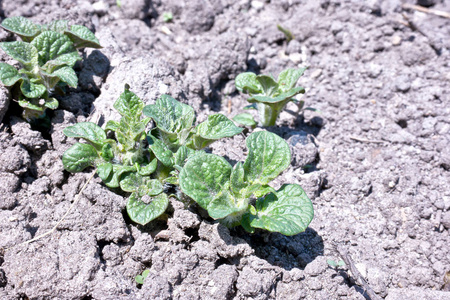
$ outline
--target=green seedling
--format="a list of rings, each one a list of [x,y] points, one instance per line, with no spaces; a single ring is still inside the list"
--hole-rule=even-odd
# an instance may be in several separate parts
[[[328,258],[327,262],[329,266],[334,268],[338,267],[342,267],[345,266],[345,262],[342,260],[336,261],[329,259]]]
[[[167,207],[169,196],[166,192],[166,184],[178,184],[178,175],[188,158],[196,155],[199,149],[205,147],[219,138],[231,136],[241,132],[242,128],[235,126],[232,121],[219,114],[210,116],[208,120],[194,127],[193,123],[195,116],[193,109],[189,106],[181,103],[164,94],[155,104],[144,107],[144,103],[126,85],[125,90],[114,104],[114,108],[120,113],[121,117],[120,121],[108,121],[104,129],[93,123],[86,122],[67,127],[63,131],[66,136],[74,138],[82,138],[87,143],[76,143],[64,153],[62,158],[65,169],[70,172],[80,172],[93,165],[97,170],[97,174],[109,188],[120,188],[123,192],[131,193],[126,206],[128,215],[134,222],[144,225],[163,214]],[[152,131],[154,135],[145,133],[146,127],[152,118],[158,126]],[[107,138],[107,131],[114,133],[114,139]],[[149,116],[141,118],[143,110]]]
[[[173,19],[173,14],[170,12],[164,12],[162,16],[163,17],[163,21],[166,23],[171,22]]]
[[[159,138],[169,150],[176,152],[182,145],[195,150],[203,149],[219,139],[227,137],[231,137],[242,132],[243,129],[234,125],[234,123],[225,116],[221,114],[210,115],[206,121],[194,126],[195,116],[193,108],[174,99],[167,95],[162,95],[155,104],[146,106],[143,111],[144,115],[153,119],[156,123],[156,127],[152,132],[153,137]]]
[[[76,88],[78,84],[78,78],[73,68],[75,63],[82,58],[78,53],[77,48],[89,47],[101,48],[95,36],[88,28],[78,25],[69,26],[67,21],[63,20],[55,21],[47,25],[38,25],[23,17],[7,18],[1,23],[1,27],[18,35],[23,41],[5,42],[0,43],[0,47],[12,58],[18,61],[20,66],[19,70],[7,63],[0,63],[0,79],[6,87],[11,87],[13,98],[17,100],[20,106],[24,108],[24,118],[29,121],[44,115],[45,108],[54,109],[58,108],[58,101],[52,96],[56,92],[62,92],[65,85]]]
[[[278,24],[277,27],[278,30],[282,32],[285,36],[288,43],[295,38],[294,37],[294,36],[291,31],[285,28]]]
[[[137,275],[135,278],[135,281],[139,284],[143,284],[145,280],[148,276],[150,272],[150,271],[151,270],[147,269],[143,271],[141,275]]]
[[[240,225],[249,232],[254,232],[256,227],[290,236],[304,231],[313,218],[313,207],[311,201],[301,187],[296,184],[285,184],[278,191],[267,184],[274,179],[290,165],[291,155],[288,144],[281,138],[273,133],[260,131],[253,133],[247,138],[246,143],[249,153],[244,163],[239,162],[233,167],[223,158],[213,154],[199,153],[189,158],[180,173],[179,178],[181,191],[190,197],[206,210],[212,218],[221,220],[224,225],[231,227]]]
[[[274,126],[280,113],[289,101],[294,101],[293,97],[301,93],[305,93],[305,89],[302,87],[295,87],[298,80],[303,74],[306,68],[300,69],[287,69],[280,73],[276,82],[272,76],[266,75],[257,75],[251,72],[240,73],[236,78],[235,81],[236,88],[241,92],[249,94],[251,96],[246,100],[252,103],[249,108],[257,108],[259,113],[260,123],[263,126]]]
[[[67,127],[63,131],[66,136],[83,139],[88,143],[76,143],[64,153],[62,158],[65,169],[70,172],[80,172],[90,166],[96,167],[98,175],[109,188],[120,188],[125,192],[131,193],[126,206],[128,215],[135,222],[143,225],[162,215],[168,206],[168,197],[163,191],[163,186],[159,180],[153,179],[150,175],[157,169],[158,161],[151,154],[146,147],[146,136],[145,129],[151,118],[140,118],[144,104],[126,85],[125,90],[114,104],[114,108],[120,113],[121,117],[120,121],[108,121],[105,130],[93,123],[86,122]],[[116,139],[107,139],[107,131],[113,132]]]

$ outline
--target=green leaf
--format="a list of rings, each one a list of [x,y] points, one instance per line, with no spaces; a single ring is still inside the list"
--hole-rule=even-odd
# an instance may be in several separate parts
[[[68,30],[68,21],[66,20],[55,20],[51,22],[47,25],[49,31],[55,31],[59,33],[64,34],[65,31]]]
[[[246,140],[246,144],[249,152],[243,166],[245,171],[245,181],[264,185],[274,179],[290,165],[291,157],[289,146],[283,139],[275,134],[265,131],[259,131],[251,134]]]
[[[257,124],[252,115],[248,113],[242,113],[240,114],[239,114],[234,117],[233,118],[234,121],[245,126],[254,127],[257,125]]]
[[[231,173],[230,180],[230,189],[232,193],[235,197],[239,197],[242,196],[241,191],[248,186],[248,184],[244,182],[244,170],[242,162],[238,162],[233,168]]]
[[[281,72],[278,77],[278,82],[279,88],[282,92],[286,92],[293,88],[297,82],[298,80],[303,74],[307,68],[302,68],[300,69],[287,69]]]
[[[248,99],[248,101],[252,103],[255,102],[259,102],[264,103],[269,105],[280,102],[289,100],[291,98],[300,93],[305,93],[305,89],[302,87],[296,87],[286,92],[282,93],[275,97],[263,96],[256,95]]]
[[[54,110],[58,108],[59,104],[60,103],[56,100],[58,99],[52,98],[48,98],[43,100],[45,101],[44,106],[45,107],[46,107],[52,110]]]
[[[209,145],[215,141],[221,138],[230,137],[240,133],[244,130],[237,126],[230,120],[225,116],[220,114],[209,115],[207,121],[203,122],[196,127],[196,134],[192,138],[192,144],[195,149],[201,149]]]
[[[242,109],[247,110],[253,109],[257,110],[257,105],[256,103],[252,103],[252,104],[246,106]]]
[[[174,156],[174,165],[176,165],[180,167],[183,167],[187,159],[196,153],[196,151],[185,146],[181,146],[177,151]]]
[[[280,30],[285,36],[288,43],[292,40],[294,39],[294,37],[290,30],[284,28],[280,25],[278,23],[277,27],[279,31]]]
[[[104,144],[102,145],[101,150],[100,156],[106,161],[109,161],[113,159],[114,157],[114,150],[116,147],[116,143],[115,141],[110,139],[106,139],[105,141],[104,139]]]
[[[256,198],[259,198],[264,196],[270,193],[276,192],[275,189],[268,185],[259,185],[259,187],[254,189],[253,193]]]
[[[143,176],[147,176],[151,174],[156,170],[157,166],[157,161],[159,161],[155,158],[149,164],[145,164],[139,165],[138,163],[137,170],[138,174],[142,175]]]
[[[152,180],[147,180],[145,184],[140,186],[138,190],[138,193],[141,197],[145,195],[151,196],[155,196],[163,192],[163,186],[159,180],[155,179],[150,179]]]
[[[41,84],[35,84],[28,80],[23,80],[20,86],[20,88],[24,96],[28,98],[38,98],[42,96],[47,90],[45,86]]]
[[[245,72],[238,75],[235,80],[235,85],[237,89],[241,92],[252,94],[257,94],[262,93],[263,89],[261,85],[256,79],[257,75],[251,72]]]
[[[193,108],[174,99],[168,95],[162,95],[156,102],[155,104],[145,106],[143,112],[147,117],[151,117],[156,123],[158,128],[164,132],[169,133],[178,133],[185,129],[189,129],[191,128],[195,118],[195,114]]]
[[[138,196],[137,193],[132,193],[128,200],[127,207],[127,212],[131,220],[139,224],[144,225],[148,223],[163,214],[167,207],[169,202],[166,194],[162,193],[158,195],[151,198],[151,202],[147,204],[142,201]]]
[[[123,175],[120,179],[119,184],[121,189],[126,192],[136,192],[143,183],[143,177],[140,175],[134,172],[128,172],[130,173],[123,174]]]
[[[75,72],[71,67],[67,66],[65,67],[63,67],[53,72],[53,76],[54,75],[60,78],[61,80],[62,81],[66,83],[71,87],[76,88],[78,84],[78,80],[77,76]]]
[[[43,110],[46,108],[39,104],[39,100],[36,101],[36,99],[29,99],[25,98],[18,101],[18,104],[25,109],[37,111],[41,112],[45,111]]]
[[[291,184],[287,185],[283,185],[276,193],[269,193],[265,198],[257,199],[256,206],[257,213],[250,223],[252,227],[265,229],[272,232],[277,232],[289,236],[295,235],[306,230],[314,215],[314,212],[312,203],[302,188],[296,184]]]
[[[136,172],[136,170],[135,166],[125,166],[117,164],[113,164],[113,171],[107,179],[102,179],[106,186],[110,187],[111,188],[115,188],[119,187],[120,184],[119,184],[122,174],[129,172]]]
[[[142,272],[142,275],[138,275],[135,277],[135,281],[140,284],[143,284],[145,279],[148,277],[150,271],[151,270],[147,269]]]
[[[209,202],[206,209],[207,209],[209,215],[214,219],[221,219],[226,217],[234,213],[238,213],[246,207],[241,207],[234,197],[226,190],[225,190]],[[240,224],[240,220],[239,220],[230,226],[235,226]]]
[[[74,173],[83,171],[86,167],[93,166],[95,161],[100,157],[97,152],[93,146],[89,144],[76,143],[63,154],[62,160],[65,170]]]
[[[97,173],[102,180],[105,181],[110,177],[111,173],[113,170],[113,166],[111,163],[107,162],[108,163],[101,163],[97,165]]]
[[[134,93],[129,90],[129,86],[127,84],[124,91],[116,101],[113,106],[122,116],[127,116],[134,120],[139,120],[144,104],[139,97],[137,97]]]
[[[42,67],[42,69],[49,73],[51,73],[55,71],[58,67],[65,66],[63,65],[74,68],[73,67],[77,61],[82,59],[78,52],[71,52],[64,54],[60,55],[54,59],[52,60],[47,61]]]
[[[14,59],[20,62],[27,70],[31,70],[38,65],[38,50],[32,45],[25,42],[19,41],[13,42],[4,42],[0,43],[0,47],[10,56]]]
[[[223,158],[212,154],[201,153],[195,155],[188,160],[180,173],[179,177],[180,187],[183,192],[194,200],[203,208],[208,209],[209,203],[219,196],[222,192],[228,190],[229,182],[232,169],[231,165]]]
[[[35,38],[31,43],[38,51],[39,59],[39,65],[44,66],[49,60],[54,60],[60,56],[68,54],[71,56],[79,55],[69,38],[66,36],[57,32],[51,31],[44,31]]]
[[[116,121],[110,120],[106,123],[105,130],[106,131],[112,131],[116,132],[118,129],[120,125],[120,123]]]
[[[67,127],[62,131],[67,137],[78,138],[82,138],[88,141],[92,144],[99,149],[102,147],[106,138],[106,134],[104,130],[100,127],[94,123],[90,122],[81,122],[71,126]]]
[[[72,25],[70,31],[66,31],[65,33],[71,40],[76,48],[84,48],[86,47],[99,49],[102,48],[98,40],[95,36],[87,27],[80,25]]]
[[[3,28],[20,36],[24,42],[29,42],[36,36],[40,33],[40,27],[31,21],[24,17],[20,16],[5,18],[1,24]]]
[[[259,82],[262,87],[263,91],[266,96],[271,96],[277,91],[278,87],[278,83],[274,80],[272,76],[264,75],[258,75],[257,77],[256,75],[256,80]]]
[[[4,63],[0,63],[0,79],[3,83],[4,85],[9,87],[12,86],[19,81],[23,79],[22,78],[19,74],[16,68],[8,64]]]
[[[150,148],[158,160],[164,165],[169,167],[173,166],[173,152],[162,142],[158,139],[151,135],[148,135],[147,138],[148,143]]]

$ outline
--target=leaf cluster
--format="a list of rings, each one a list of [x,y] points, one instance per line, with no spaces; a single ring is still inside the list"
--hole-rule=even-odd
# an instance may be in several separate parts
[[[82,138],[87,143],[76,143],[63,154],[63,165],[68,172],[79,172],[90,166],[96,167],[98,175],[109,188],[119,188],[125,192],[131,193],[127,203],[127,212],[132,220],[140,224],[145,224],[163,214],[168,205],[169,197],[164,188],[165,184],[178,184],[178,174],[188,157],[196,155],[197,151],[205,147],[218,139],[231,136],[239,133],[243,130],[235,125],[232,121],[220,114],[209,116],[208,120],[194,127],[195,114],[193,108],[180,102],[167,95],[162,95],[155,104],[146,106],[126,85],[125,90],[114,104],[114,108],[120,113],[121,117],[120,121],[108,121],[104,129],[93,123],[87,122],[75,124],[64,129],[64,134],[69,137]],[[146,127],[152,119],[157,126],[147,133]],[[115,136],[108,139],[108,131]]]
[[[268,184],[290,165],[291,155],[288,144],[281,137],[269,132],[260,131],[252,133],[247,139],[246,143],[249,153],[244,163],[239,162],[233,167],[223,158],[217,155],[202,153],[190,158],[181,171],[179,178],[181,190],[208,211],[209,215],[215,219],[220,219],[223,224],[230,227],[240,225],[249,232],[254,232],[255,228],[260,228],[290,236],[304,231],[313,218],[313,208],[311,202],[301,187],[296,184],[285,184],[277,191]]]
[[[12,87],[19,104],[27,111],[34,111],[30,116],[42,114],[46,108],[53,109],[58,108],[58,102],[52,95],[56,89],[60,89],[66,85],[76,88],[78,84],[78,79],[73,68],[76,62],[82,58],[76,49],[86,47],[101,48],[99,42],[92,32],[84,26],[78,25],[69,25],[67,20],[59,20],[43,25],[36,24],[26,18],[18,16],[4,19],[1,24],[2,28],[18,35],[23,41],[5,42],[0,43],[0,47],[12,58],[20,63],[20,69],[5,63],[0,63],[0,79],[5,86]]]
[[[239,91],[250,95],[247,101],[254,104],[247,108],[257,108],[259,112],[260,122],[262,126],[274,126],[280,112],[293,97],[301,93],[306,92],[304,88],[299,86],[295,87],[296,83],[303,74],[306,68],[299,69],[287,69],[281,72],[276,80],[270,75],[257,75],[251,72],[240,73],[236,78],[235,83],[236,87]],[[240,114],[235,120],[238,122],[244,121],[243,125],[249,125],[255,123],[250,114]]]

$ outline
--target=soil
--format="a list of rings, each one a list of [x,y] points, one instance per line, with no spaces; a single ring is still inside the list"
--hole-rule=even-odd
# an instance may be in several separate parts
[[[99,50],[85,49],[83,62],[76,66],[80,85],[59,99],[61,107],[52,114],[50,131],[36,131],[21,119],[5,88],[0,91],[0,299],[369,299],[366,290],[356,282],[348,267],[331,267],[326,260],[340,261],[335,245],[344,246],[368,284],[381,297],[387,299],[450,299],[449,284],[445,285],[444,278],[450,267],[450,19],[401,7],[403,3],[417,4],[413,1],[261,0],[156,0],[104,1],[76,0],[0,1],[1,17],[26,16],[37,22],[66,19],[94,30],[104,48]],[[292,237],[262,231],[251,235],[238,228],[230,230],[216,223],[195,205],[187,207],[173,199],[166,215],[144,227],[131,223],[125,212],[126,198],[106,188],[96,176],[90,181],[73,210],[52,234],[28,244],[22,243],[51,229],[66,212],[93,170],[73,175],[64,171],[60,157],[76,140],[66,138],[61,132],[67,125],[86,120],[103,124],[106,120],[117,117],[111,106],[126,84],[149,105],[165,92],[194,107],[201,122],[211,112],[221,112],[230,117],[242,112],[247,98],[235,90],[234,77],[245,71],[276,75],[285,68],[310,67],[299,82],[307,91],[302,100],[315,110],[297,114],[295,104],[290,104],[270,130],[288,139],[293,153],[293,162],[274,184],[299,183],[314,202],[315,218],[305,232]],[[232,163],[245,159],[245,134],[214,143],[208,150],[225,157]],[[450,12],[450,1],[416,1],[435,10]],[[151,272],[142,286],[133,279],[146,268]],[[277,28],[278,24],[291,31],[294,39],[290,41]],[[163,12],[172,12],[173,20],[167,23],[163,21]],[[14,40],[13,36],[1,30],[0,40]],[[0,60],[10,62],[2,52]]]

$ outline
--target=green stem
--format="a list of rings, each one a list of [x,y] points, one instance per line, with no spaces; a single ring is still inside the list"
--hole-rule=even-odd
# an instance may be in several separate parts
[[[263,103],[257,103],[258,112],[259,112],[261,126],[266,127],[271,126],[275,126],[278,116],[282,108],[275,104],[271,106],[267,104]]]

